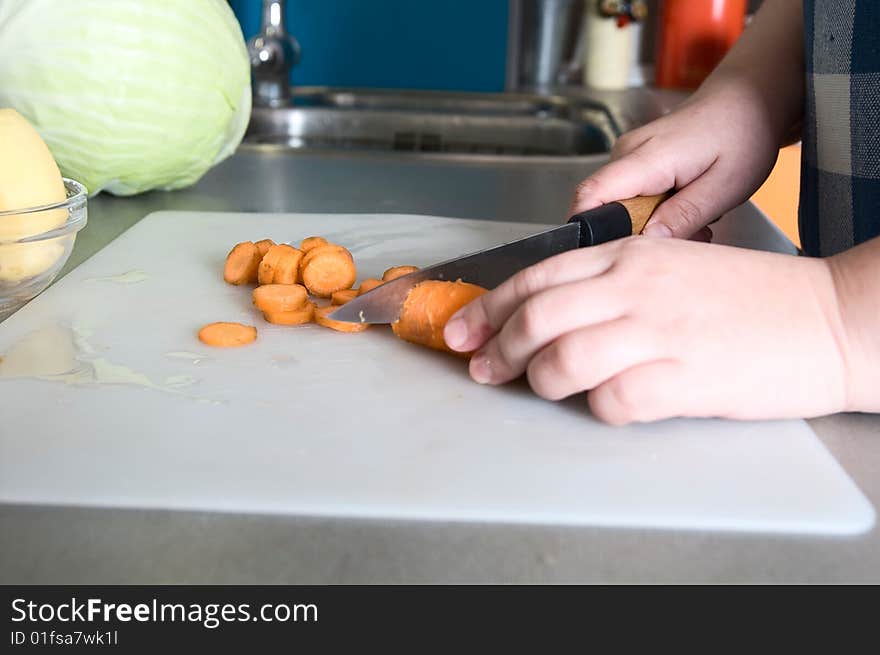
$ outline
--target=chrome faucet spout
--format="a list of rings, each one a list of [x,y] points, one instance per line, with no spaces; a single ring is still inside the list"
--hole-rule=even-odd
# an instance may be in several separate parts
[[[261,32],[248,41],[248,50],[251,61],[254,106],[271,107],[281,107],[290,103],[290,70],[299,62],[301,51],[299,44],[286,30],[285,24],[286,8],[286,0],[263,0]]]

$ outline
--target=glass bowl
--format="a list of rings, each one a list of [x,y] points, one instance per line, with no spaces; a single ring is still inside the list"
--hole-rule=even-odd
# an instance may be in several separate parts
[[[88,192],[83,185],[73,180],[63,178],[67,197],[65,201],[36,207],[6,211],[0,211],[0,322],[49,286],[70,257],[77,233],[87,224],[87,204]],[[4,230],[4,221],[8,227],[14,219],[19,221],[25,216],[25,225],[34,224],[53,227],[42,232],[24,237],[8,237],[9,233],[22,232],[22,228]]]

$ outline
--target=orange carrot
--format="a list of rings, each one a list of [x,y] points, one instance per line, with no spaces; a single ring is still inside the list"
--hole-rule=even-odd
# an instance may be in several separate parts
[[[265,256],[270,247],[276,245],[274,241],[270,239],[263,239],[254,243],[256,245],[260,253],[261,258]]]
[[[392,331],[401,339],[439,350],[454,352],[447,346],[443,337],[443,329],[452,315],[462,307],[486,292],[484,288],[460,281],[445,281],[429,280],[416,285],[411,289],[404,302],[398,320],[392,324]]]
[[[318,236],[312,236],[302,240],[300,248],[304,253],[307,252],[313,248],[321,245],[325,245],[329,243],[325,238]]]
[[[280,325],[293,326],[309,323],[313,320],[315,311],[315,305],[308,301],[305,305],[298,309],[290,311],[268,311],[264,312],[264,317],[267,322]]]
[[[362,282],[358,288],[358,295],[362,295],[375,288],[382,285],[384,282],[381,280],[373,278],[368,278]]]
[[[339,307],[332,306],[320,307],[315,310],[314,321],[320,325],[342,332],[347,332],[351,333],[364,331],[371,325],[367,323],[353,323],[335,320],[326,317]]]
[[[258,280],[261,285],[267,284],[280,283],[292,284],[296,282],[298,266],[303,255],[301,251],[286,244],[279,244],[270,247],[260,263],[258,269]]]
[[[344,247],[334,244],[320,244],[312,247],[309,251],[305,252],[303,257],[300,261],[299,268],[299,281],[302,282],[302,274],[304,269],[317,255],[329,252],[345,252],[350,258],[350,253]]]
[[[231,284],[240,285],[256,281],[261,258],[257,247],[252,241],[238,243],[227,256],[224,269],[224,280]]]
[[[343,252],[351,256],[349,251],[342,246],[335,244],[331,244],[323,244],[315,245],[306,252],[301,263],[301,267],[304,266],[315,257],[321,254],[325,254],[331,252]]]
[[[331,304],[337,306],[342,305],[358,296],[358,289],[344,289],[333,293],[331,297]]]
[[[334,292],[350,288],[356,279],[356,268],[350,253],[346,249],[336,246],[320,246],[313,249],[305,256],[300,270],[303,283],[311,294],[320,297],[331,297]]]
[[[384,273],[382,279],[385,283],[419,270],[417,266],[410,266],[397,266],[387,269]]]
[[[308,294],[306,288],[297,284],[270,284],[257,287],[253,292],[253,304],[260,310],[264,312],[289,312],[299,310],[308,302]]]
[[[300,282],[300,263],[303,257],[302,251],[291,247],[290,251],[286,251],[275,266],[274,270],[273,283],[291,285]]]
[[[257,339],[257,331],[255,327],[232,322],[216,322],[203,326],[198,334],[198,339],[207,345],[215,347],[233,347],[245,345],[251,343]]]
[[[260,285],[271,284],[273,283],[275,267],[280,260],[284,250],[278,245],[270,247],[260,262],[258,269],[258,281]]]

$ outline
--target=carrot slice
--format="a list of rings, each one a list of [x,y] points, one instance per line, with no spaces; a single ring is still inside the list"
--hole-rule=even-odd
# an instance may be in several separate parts
[[[263,239],[254,243],[256,245],[260,253],[261,258],[265,256],[268,251],[270,247],[276,245],[274,241],[270,239]]]
[[[287,312],[299,310],[308,302],[308,294],[306,288],[297,284],[270,284],[257,287],[253,292],[253,304],[262,312]]]
[[[302,251],[291,247],[290,251],[285,251],[276,265],[274,270],[273,283],[291,285],[300,282],[300,263],[303,257]]]
[[[198,334],[198,339],[207,345],[215,347],[235,347],[245,345],[251,343],[257,339],[257,331],[255,327],[232,322],[216,322],[203,326]]]
[[[280,325],[293,326],[309,323],[314,319],[315,305],[308,301],[304,306],[296,310],[290,311],[268,311],[264,312],[264,317],[267,322]]]
[[[320,297],[331,297],[334,292],[345,289],[349,289],[357,278],[356,268],[350,253],[342,247],[319,246],[308,253],[301,268],[302,281],[311,294]]]
[[[382,279],[385,282],[391,281],[419,270],[418,267],[406,265],[407,266],[397,266],[387,269],[384,273]]]
[[[384,283],[383,280],[372,278],[368,278],[362,282],[358,288],[358,295],[362,295],[375,288],[382,285]]]
[[[300,248],[303,252],[307,252],[313,248],[318,246],[330,243],[325,238],[318,236],[312,236],[302,240]]]
[[[331,297],[331,304],[337,306],[342,305],[358,296],[358,289],[344,289],[333,293]]]
[[[260,262],[258,269],[258,281],[260,285],[269,284],[273,284],[275,266],[280,261],[283,251],[278,244],[270,247]]]
[[[443,337],[443,329],[450,318],[459,309],[486,292],[484,288],[460,281],[447,281],[429,280],[416,285],[411,289],[404,302],[398,320],[392,324],[392,329],[396,336],[404,340],[439,350],[454,352],[447,346]]]
[[[331,244],[322,244],[314,246],[305,253],[301,265],[304,266],[315,257],[319,255],[331,252],[341,252],[346,253],[350,258],[351,256],[349,251],[342,246],[335,244]]]
[[[292,284],[296,282],[296,273],[291,280],[291,266],[295,263],[293,271],[297,270],[299,262],[302,257],[302,252],[286,244],[279,244],[270,247],[258,267],[258,280],[261,285],[267,284],[280,283],[280,279],[276,280],[276,273],[281,270],[281,278],[288,280],[287,284]],[[282,263],[287,258],[287,262]]]
[[[312,247],[309,251],[305,252],[299,266],[299,281],[302,282],[302,274],[304,269],[314,258],[320,254],[330,252],[342,252],[351,257],[350,253],[344,247],[334,244],[325,244]]]
[[[367,323],[353,323],[335,320],[326,317],[339,307],[330,305],[330,306],[315,308],[314,321],[322,326],[330,328],[337,331],[350,333],[361,332],[367,329],[371,325]]]
[[[231,284],[240,285],[256,281],[261,258],[257,247],[252,241],[238,243],[227,256],[224,268],[224,280]]]

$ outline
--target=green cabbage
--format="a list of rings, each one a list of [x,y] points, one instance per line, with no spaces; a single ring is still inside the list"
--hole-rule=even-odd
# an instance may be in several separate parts
[[[251,111],[250,65],[241,29],[226,0],[0,0],[0,107],[14,107],[34,125],[48,145],[63,174],[84,184],[93,195],[103,189],[123,196],[155,188],[178,189],[195,183],[209,168],[230,155],[242,140]]]

